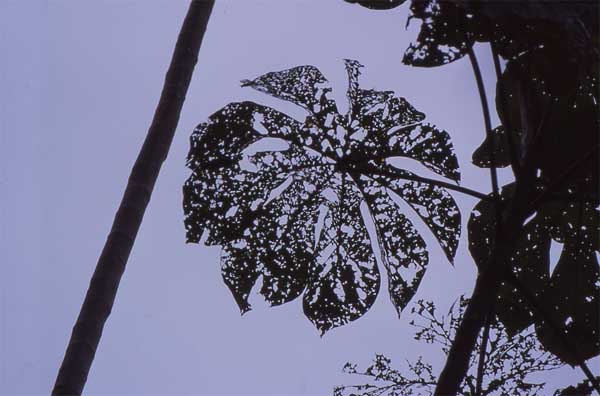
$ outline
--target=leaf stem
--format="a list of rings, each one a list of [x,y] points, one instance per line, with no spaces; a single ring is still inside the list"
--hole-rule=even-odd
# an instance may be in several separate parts
[[[493,197],[479,191],[447,182],[411,174],[407,174],[382,170],[372,166],[362,164],[362,166],[358,166],[346,169],[346,167],[340,170],[348,173],[357,172],[369,176],[369,174],[374,174],[400,179],[420,182],[445,188],[465,194],[481,200],[495,202]],[[320,167],[339,167],[339,164],[335,163],[331,163],[329,164],[311,164],[303,165],[293,169],[294,170],[300,170],[305,168]]]
[[[367,169],[369,170],[363,173],[370,174],[368,173],[400,179],[421,182],[445,188],[478,198],[482,200],[494,202],[494,198],[481,192],[475,190],[450,183],[434,179],[419,176],[410,174],[405,174],[398,172],[393,172],[381,170],[370,166],[362,169]],[[360,171],[361,169],[356,169]]]
[[[472,352],[476,347],[477,337],[487,322],[494,314],[493,309],[494,301],[500,282],[500,267],[504,266],[504,260],[508,260],[508,252],[512,250],[511,232],[502,239],[501,230],[501,212],[498,189],[498,183],[490,115],[481,72],[474,52],[472,47],[468,53],[476,81],[481,103],[484,120],[486,136],[490,142],[490,173],[493,192],[492,199],[495,209],[496,224],[495,235],[491,248],[490,261],[479,272],[473,294],[454,339],[434,393],[436,396],[449,394],[456,395],[463,380],[467,373]],[[482,340],[482,347],[486,348],[487,340]],[[483,366],[478,374],[483,375]],[[484,359],[480,359],[480,365],[484,364]],[[510,218],[517,216],[516,212]],[[478,383],[483,379],[477,378]]]
[[[490,163],[490,173],[492,185],[494,201],[499,203],[498,186],[498,181],[497,170],[495,164],[495,154],[490,113],[480,68],[475,54],[472,48],[468,52],[469,60],[470,60],[475,77],[481,103],[484,120],[485,130],[486,135],[490,142],[489,149]],[[499,208],[496,204],[496,215],[499,216]]]
[[[501,231],[501,209],[499,203],[499,192],[494,143],[490,113],[481,71],[475,54],[472,48],[470,48],[468,54],[476,81],[482,108],[486,137],[490,143],[488,147],[488,153],[490,160],[490,175],[492,184],[496,224],[495,231],[494,245],[493,249],[495,249],[495,243]],[[483,377],[485,369],[486,352],[490,331],[490,327],[494,314],[495,316],[494,303],[489,308],[486,317],[479,354],[476,383],[476,396],[481,396],[482,390]]]

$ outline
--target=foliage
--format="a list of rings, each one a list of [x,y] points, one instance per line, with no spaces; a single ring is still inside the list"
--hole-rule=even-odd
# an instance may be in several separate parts
[[[304,313],[323,332],[361,317],[373,303],[379,289],[378,249],[388,274],[390,297],[400,313],[418,287],[428,261],[423,240],[396,205],[397,198],[408,202],[432,231],[450,260],[454,257],[460,223],[458,209],[443,185],[394,167],[390,160],[397,155],[414,159],[441,175],[458,182],[457,164],[447,134],[423,123],[423,115],[392,93],[358,89],[359,63],[348,61],[350,111],[342,116],[328,94],[332,90],[319,71],[309,65],[269,74],[243,84],[299,105],[309,112],[303,124],[269,108],[249,102],[228,105],[195,130],[188,165],[193,172],[184,189],[188,241],[198,242],[207,229],[206,243],[224,245],[223,275],[243,313],[250,308],[247,296],[262,276],[261,294],[273,305],[285,303],[304,293]],[[473,47],[476,42],[490,42],[497,72],[496,106],[502,125],[492,129],[486,121],[487,137],[473,155],[473,164],[483,168],[510,167],[516,179],[504,187],[494,205],[496,190],[476,205],[469,220],[469,248],[481,275],[492,273],[492,282],[477,281],[475,291],[484,283],[492,287],[473,298],[473,310],[479,310],[463,328],[469,328],[450,356],[446,368],[461,359],[465,366],[486,313],[493,309],[499,320],[491,325],[496,333],[505,335],[504,343],[536,339],[525,331],[533,325],[543,347],[568,364],[578,364],[600,354],[600,269],[596,252],[600,251],[599,171],[600,119],[598,114],[600,69],[599,2],[507,2],[464,0],[412,0],[410,20],[421,20],[419,35],[404,53],[403,63],[420,67],[437,67],[460,59],[468,54],[478,74]],[[409,367],[418,376],[409,378],[391,369],[387,360],[378,357],[370,372],[396,379],[403,393],[416,386],[433,386],[431,370],[422,360]],[[403,0],[344,0],[372,9],[391,9],[403,4]],[[440,376],[443,390],[453,392],[463,374],[458,371]],[[563,245],[556,268],[551,272],[550,253],[552,241]],[[281,146],[280,150],[257,148],[257,141],[268,140]],[[538,388],[522,381],[513,388],[528,392]],[[359,388],[378,395],[379,389]],[[503,72],[498,55],[506,61]],[[445,352],[453,344],[448,337]],[[486,104],[483,115],[489,120]]]
[[[350,104],[348,113],[342,116],[330,96],[331,87],[319,70],[309,65],[266,74],[243,84],[281,99],[293,102],[309,112],[303,123],[276,110],[250,102],[231,103],[211,116],[208,122],[199,125],[192,135],[188,164],[193,173],[184,186],[185,223],[189,242],[199,242],[203,232],[207,230],[206,245],[223,245],[222,275],[243,313],[251,308],[247,298],[258,279],[262,277],[261,293],[272,306],[286,303],[303,294],[304,313],[322,333],[362,316],[372,305],[378,292],[380,280],[375,251],[379,248],[388,277],[390,296],[399,314],[415,292],[428,265],[428,254],[423,240],[408,218],[400,212],[397,200],[401,199],[410,206],[431,230],[450,260],[455,256],[460,230],[460,214],[455,202],[445,188],[393,165],[394,158],[405,157],[415,160],[440,175],[459,181],[458,163],[447,133],[423,122],[424,114],[417,111],[403,98],[396,97],[392,92],[360,89],[358,83],[361,65],[357,61],[345,60],[350,83],[347,94]],[[369,223],[376,229],[374,235],[368,231]]]
[[[598,308],[600,271],[595,250],[600,252],[600,212],[587,201],[569,201],[560,200],[543,203],[524,227],[516,241],[516,246],[510,260],[514,276],[535,295],[540,297],[550,313],[555,323],[560,323],[572,345],[576,347],[581,357],[588,359],[600,353],[600,341],[597,333],[600,323]],[[537,333],[542,344],[566,362],[576,364],[578,359],[553,335],[553,331],[512,285],[504,282],[501,286],[495,310],[509,333],[516,334],[535,323]],[[468,225],[470,251],[478,266],[485,266],[489,261],[490,247],[495,227],[494,205],[482,200],[473,210]],[[563,244],[562,252],[554,270],[550,272],[550,256],[551,240]],[[506,203],[514,192],[514,184],[503,188],[501,196]]]
[[[474,154],[474,164],[484,167],[490,167],[489,152],[493,147],[498,166],[512,165],[516,178],[516,183],[505,186],[502,197],[505,212],[523,210],[530,216],[516,240],[510,264],[517,279],[535,296],[539,297],[543,308],[571,344],[568,348],[547,321],[543,319],[513,286],[502,283],[496,309],[500,318],[513,334],[535,323],[537,333],[543,345],[566,362],[575,364],[600,354],[600,341],[597,332],[600,327],[600,269],[595,251],[600,251],[600,212],[596,209],[600,202],[597,164],[600,141],[598,130],[598,57],[589,32],[598,32],[597,18],[590,19],[587,13],[599,5],[590,3],[563,3],[517,4],[511,7],[482,6],[479,11],[482,17],[493,18],[515,44],[510,48],[496,36],[490,38],[509,62],[497,85],[497,109],[504,126],[496,128],[491,146],[489,137]],[[493,207],[483,200],[474,208],[469,224],[470,250],[479,268],[488,262],[486,245],[493,244],[496,223]],[[553,240],[564,245],[554,272],[550,271],[550,247]],[[525,34],[517,24],[506,22],[510,16],[525,20],[529,34]],[[514,152],[514,159],[510,159],[511,148]]]
[[[504,59],[515,59],[527,52],[550,48],[562,52],[563,60],[567,54],[587,52],[594,46],[598,36],[598,2],[547,2],[524,1],[506,2],[471,0],[413,0],[411,4],[412,18],[420,19],[422,23],[417,39],[405,52],[403,61],[409,65],[425,67],[435,67],[455,61],[466,55],[476,42],[493,42]]]
[[[503,125],[496,127],[473,154],[473,163],[480,167],[512,167],[516,181],[504,187],[499,210],[502,219],[530,218],[525,224],[508,225],[517,231],[514,236],[497,234],[496,209],[488,200],[482,200],[474,209],[469,222],[469,247],[479,269],[483,270],[491,261],[490,253],[498,238],[511,239],[514,246],[509,265],[516,278],[538,300],[547,317],[543,318],[515,287],[503,280],[495,308],[510,334],[516,334],[533,324],[543,345],[566,362],[573,364],[600,354],[600,269],[595,251],[600,251],[599,173],[600,121],[598,114],[600,69],[599,22],[600,3],[596,1],[566,2],[507,2],[460,0],[412,0],[410,17],[421,20],[420,33],[404,54],[404,63],[421,67],[436,67],[458,60],[470,52],[477,41],[491,43],[493,51],[506,59],[506,67],[497,80],[496,104]],[[553,240],[564,245],[555,270],[550,272],[550,247]],[[569,346],[556,334],[557,330],[565,333]]]
[[[534,332],[522,332],[515,336],[510,336],[500,321],[494,321],[491,326],[489,341],[485,356],[486,371],[483,379],[481,396],[492,395],[505,395],[524,396],[541,394],[545,384],[528,382],[527,375],[562,367],[560,360],[545,351],[537,341]],[[407,375],[393,368],[390,359],[382,355],[377,355],[372,365],[363,370],[359,370],[356,365],[348,363],[343,367],[346,373],[368,377],[370,382],[365,384],[337,387],[334,392],[334,396],[393,396],[426,395],[432,394],[437,381],[432,366],[421,357],[415,362],[407,362]],[[447,355],[469,300],[462,297],[451,308],[447,315],[437,315],[435,305],[431,302],[420,300],[411,311],[418,317],[410,322],[416,329],[415,340],[440,346],[442,351]],[[460,394],[466,396],[475,396],[477,359],[472,356],[470,364],[471,369],[463,381]],[[477,348],[481,348],[483,338],[479,337]]]
[[[586,379],[575,385],[566,387],[567,388],[555,390],[554,396],[591,396],[594,389],[591,383],[591,381]],[[596,377],[596,381],[600,381],[600,377]]]

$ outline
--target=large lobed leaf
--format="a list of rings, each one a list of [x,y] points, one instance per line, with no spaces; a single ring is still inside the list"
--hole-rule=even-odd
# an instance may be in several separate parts
[[[447,133],[423,122],[424,116],[403,99],[389,92],[360,89],[358,83],[361,65],[357,61],[347,60],[349,113],[342,116],[330,96],[331,87],[319,70],[309,65],[266,74],[242,84],[301,106],[309,112],[306,120],[300,122],[276,110],[250,102],[232,103],[215,113],[192,133],[188,165],[192,172],[184,187],[185,222],[188,241],[198,243],[203,237],[206,244],[223,246],[222,275],[242,312],[250,310],[249,295],[259,281],[261,294],[272,306],[286,303],[302,295],[305,314],[322,333],[360,317],[373,305],[379,289],[378,251],[386,271],[391,299],[399,313],[414,295],[427,267],[428,257],[425,243],[407,216],[399,212],[398,199],[412,207],[438,240],[449,261],[454,259],[460,233],[460,214],[454,200],[444,188],[415,180],[415,175],[390,165],[389,160],[395,157],[407,157],[418,161],[440,175],[459,181],[458,163]]]

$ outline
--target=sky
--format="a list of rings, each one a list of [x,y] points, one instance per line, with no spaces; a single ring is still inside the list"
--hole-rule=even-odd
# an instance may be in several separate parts
[[[251,299],[254,309],[242,317],[220,274],[220,248],[185,244],[181,188],[189,173],[184,164],[193,128],[229,102],[251,100],[301,118],[302,112],[291,104],[240,86],[240,80],[300,65],[313,64],[331,81],[340,111],[346,110],[344,58],[356,59],[365,65],[361,79],[362,87],[394,91],[428,116],[426,120],[450,132],[461,167],[462,185],[484,192],[490,191],[489,173],[470,164],[471,153],[483,139],[484,129],[476,85],[467,59],[440,68],[420,69],[401,65],[402,54],[417,32],[417,24],[405,29],[408,5],[387,12],[372,11],[337,0],[217,0],[169,156],[164,165],[134,247],[85,389],[89,395],[331,395],[333,386],[355,382],[340,371],[347,360],[367,366],[375,353],[384,353],[397,364],[424,354],[439,372],[444,359],[435,348],[414,342],[408,310],[399,319],[383,287],[375,304],[365,316],[322,337],[302,313],[301,300],[271,309],[255,294]],[[0,395],[49,394],[73,325],[135,159],[150,123],[188,2],[177,0],[0,0],[0,49],[3,55],[0,70],[0,246],[2,257],[0,272]],[[463,233],[453,267],[427,228],[415,220],[428,245],[431,265],[414,300],[426,298],[446,311],[461,293],[471,293],[476,271]],[[553,387],[579,382],[581,373],[566,367],[542,378]],[[493,98],[495,81],[488,48],[477,47],[489,97]],[[463,215],[463,229],[476,200],[453,193]],[[501,170],[501,181],[508,182],[510,174]],[[598,372],[598,357],[589,364]]]

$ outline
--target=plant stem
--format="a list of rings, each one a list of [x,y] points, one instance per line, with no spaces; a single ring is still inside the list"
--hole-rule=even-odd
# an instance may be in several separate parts
[[[159,103],[144,143],[131,172],[123,198],[114,219],[113,224],[91,280],[87,293],[73,331],[52,392],[53,395],[81,395],[102,334],[103,328],[113,307],[118,287],[148,204],[162,164],[166,158],[173,138],[198,55],[201,44],[215,0],[192,0],[182,26],[165,80]]]
[[[405,173],[385,171],[374,167],[369,166],[367,167],[363,166],[356,169],[360,172],[366,174],[376,174],[381,176],[385,176],[393,178],[420,182],[445,188],[487,201],[494,201],[493,197],[478,191],[443,181],[438,180]]]
[[[508,259],[508,252],[512,252],[512,240],[503,237],[501,232],[503,228],[500,221],[501,217],[498,196],[498,186],[497,173],[494,160],[492,132],[489,109],[479,65],[472,49],[468,52],[475,77],[481,102],[484,119],[486,135],[490,142],[490,158],[491,162],[490,173],[494,198],[496,222],[496,237],[492,246],[492,250],[488,264],[480,269],[473,294],[464,315],[463,319],[450,349],[446,363],[440,375],[435,392],[435,396],[448,395],[456,395],[468,370],[471,354],[476,346],[477,338],[481,329],[489,317],[493,315],[492,307],[499,285],[500,274],[499,270]],[[518,220],[510,224],[521,224]]]
[[[499,196],[498,191],[499,191],[497,171],[495,163],[495,154],[492,129],[491,124],[491,119],[483,80],[476,56],[472,48],[468,52],[469,59],[475,76],[483,113],[486,136],[490,143],[489,145],[490,167],[490,174],[494,201],[499,203]],[[495,205],[497,220],[500,218],[499,206]]]
[[[490,328],[494,313],[492,308],[488,313],[482,337],[481,347],[479,352],[477,373],[476,382],[475,396],[481,396],[482,392],[483,378],[485,370],[486,355],[487,345],[489,340]]]
[[[492,185],[494,201],[495,217],[496,224],[495,229],[495,237],[494,241],[498,240],[501,231],[500,227],[501,221],[501,209],[499,203],[499,191],[493,134],[491,123],[491,119],[483,80],[476,56],[471,47],[468,54],[476,80],[484,118],[484,123],[487,140],[489,141],[488,149],[488,153],[490,160],[490,176]],[[476,396],[481,396],[484,371],[485,371],[486,351],[489,338],[490,328],[491,323],[495,314],[494,309],[494,303],[488,310],[479,353],[478,365],[476,381]]]

